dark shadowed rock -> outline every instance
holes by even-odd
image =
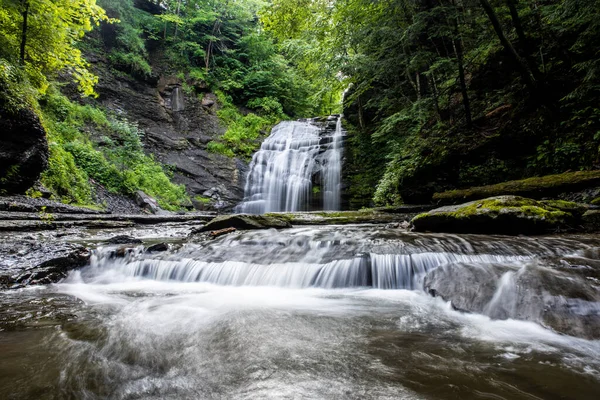
[[[119,235],[111,238],[105,241],[106,244],[141,244],[142,242],[141,240],[127,235]]]
[[[168,250],[169,248],[168,244],[164,243],[156,243],[146,248],[146,251],[149,252],[163,252]]]
[[[16,288],[32,285],[47,284],[56,282],[66,277],[71,270],[84,266],[90,261],[90,251],[83,246],[69,243],[41,243],[33,241],[22,240],[17,242],[5,242],[0,245],[0,273],[2,277],[0,286]]]
[[[24,193],[27,189],[34,185],[48,165],[48,145],[45,131],[38,117],[32,110],[25,108],[13,113],[6,112],[0,103],[0,194]]]
[[[600,259],[590,253],[588,257],[595,258],[578,257],[573,259],[530,261],[525,263],[509,265],[455,264],[444,265],[430,272],[425,279],[425,288],[431,294],[451,302],[456,309],[469,312],[484,314],[494,319],[516,319],[536,322],[551,328],[558,332],[590,339],[600,339],[600,294],[595,283],[600,276]]]
[[[585,230],[591,232],[596,232],[600,231],[600,210],[596,209],[592,210],[589,210],[583,214],[582,218],[582,222]]]
[[[155,214],[164,214],[168,211],[163,210],[159,205],[156,199],[148,195],[144,191],[138,190],[135,194],[135,200],[137,205],[144,210],[150,213]]]
[[[292,225],[284,218],[273,216],[239,214],[238,214],[227,215],[216,217],[200,229],[199,232],[215,231],[230,228],[235,228],[241,230],[280,228],[288,228]]]
[[[471,233],[522,234],[535,234],[559,230],[572,229],[579,223],[582,215],[586,210],[585,206],[570,202],[559,200],[540,201],[514,196],[498,196],[454,206],[441,207],[415,217],[411,222],[414,230],[419,231]]]

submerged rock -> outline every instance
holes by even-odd
[[[495,319],[518,319],[539,323],[561,333],[591,339],[600,339],[600,293],[597,288],[600,260],[581,257],[573,259],[531,261],[525,264],[506,265],[502,264],[474,264],[460,263],[444,265],[430,272],[425,279],[425,289],[431,294],[451,302],[456,309],[464,311],[483,314]]]
[[[141,244],[142,242],[141,240],[127,235],[117,235],[105,241],[106,244]]]
[[[0,245],[0,273],[2,277],[0,285],[6,287],[17,288],[32,285],[47,284],[56,282],[66,277],[71,270],[84,266],[88,263],[91,255],[89,250],[83,246],[69,243],[42,243],[31,241],[20,241],[18,242],[5,242]]]
[[[454,206],[441,207],[415,217],[411,222],[414,230],[419,231],[470,233],[523,234],[536,234],[558,230],[571,229],[578,223],[586,210],[585,206],[561,200],[541,201],[514,196],[498,196]]]
[[[146,248],[146,251],[149,252],[163,252],[168,250],[169,249],[169,245],[165,243],[161,242],[162,243],[157,243],[150,246]]]
[[[201,232],[214,231],[230,228],[235,228],[241,230],[279,228],[287,228],[291,227],[291,223],[282,217],[259,215],[235,214],[233,215],[227,215],[216,217],[197,231]]]

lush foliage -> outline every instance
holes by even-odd
[[[51,154],[49,169],[43,174],[42,182],[60,196],[63,201],[81,204],[93,204],[94,189],[89,178],[115,193],[132,194],[138,189],[157,199],[162,208],[174,210],[189,202],[184,187],[172,184],[167,171],[151,157],[144,153],[141,140],[143,133],[135,124],[118,118],[108,118],[102,110],[88,105],[84,106],[73,103],[53,89],[40,99],[43,112],[44,124],[48,133]],[[83,130],[93,128],[104,134],[100,143],[94,144]]]
[[[263,14],[264,26],[282,43],[309,43],[299,55],[307,65],[320,65],[316,71],[339,71],[351,88],[347,93],[345,114],[360,131],[369,135],[379,153],[370,159],[388,158],[388,165],[383,177],[378,170],[368,174],[365,181],[380,180],[373,198],[380,204],[394,203],[409,195],[408,188],[422,187],[424,201],[435,191],[448,186],[481,184],[533,174],[590,168],[599,163],[600,117],[598,105],[600,55],[596,41],[600,33],[598,0],[551,0],[535,3],[516,0],[448,0],[433,2],[418,0],[340,0],[334,1],[274,0]],[[312,53],[319,48],[319,58]]]
[[[109,51],[109,57],[114,67],[142,79],[151,77],[153,64],[168,65],[169,72],[180,77],[189,93],[193,95],[194,88],[208,88],[218,93],[221,109],[218,114],[228,131],[222,138],[209,144],[209,150],[229,156],[249,157],[272,124],[283,118],[302,117],[337,111],[340,105],[341,83],[334,75],[319,69],[317,64],[307,64],[288,43],[276,43],[276,39],[264,31],[258,21],[258,15],[266,3],[256,0],[236,1],[177,0],[150,3],[158,6],[143,10],[134,6],[133,1],[99,0],[111,17],[118,18],[122,23],[114,25],[114,40],[105,41]],[[148,51],[151,46],[155,51]]]
[[[78,85],[84,95],[94,94],[93,88],[98,79],[87,69],[88,65],[81,52],[75,45],[93,26],[108,20],[103,9],[96,5],[96,0],[0,0],[0,57],[8,60],[14,64],[20,63],[24,68],[31,84],[43,93],[48,84],[48,78],[59,72],[68,72]]]

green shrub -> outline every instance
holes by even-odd
[[[229,157],[238,156],[246,158],[250,158],[255,151],[260,147],[261,139],[265,136],[266,132],[284,116],[281,111],[281,106],[274,98],[268,98],[256,99],[250,103],[262,109],[263,114],[250,113],[243,115],[233,103],[231,97],[217,90],[216,94],[222,107],[217,114],[223,125],[227,126],[227,131],[216,141],[209,142],[207,147],[209,151],[225,155]]]
[[[92,106],[73,103],[53,88],[42,99],[44,122],[50,143],[50,161],[48,170],[42,175],[42,182],[63,201],[84,205],[93,205],[93,187],[89,181],[89,177],[112,192],[130,195],[139,189],[157,199],[162,208],[175,211],[190,202],[183,185],[174,185],[170,179],[170,173],[152,157],[145,154],[142,141],[144,133],[136,124],[123,119],[109,119],[101,109]],[[103,141],[105,145],[99,149],[95,148],[84,128],[91,126],[105,134]]]

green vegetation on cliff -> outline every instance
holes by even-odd
[[[132,195],[138,189],[157,199],[162,208],[173,210],[178,209],[189,202],[184,186],[171,184],[168,171],[150,156],[144,153],[142,142],[143,133],[136,124],[113,116],[109,117],[100,109],[88,105],[84,106],[72,102],[58,93],[54,88],[39,99],[41,105],[44,124],[48,134],[50,153],[50,166],[42,176],[41,182],[56,193],[63,201],[81,204],[93,204],[93,185],[89,183],[90,178],[112,192]],[[93,143],[84,129],[95,129],[103,134],[101,143]]]
[[[151,84],[165,77],[175,77],[185,95],[199,101],[211,91],[219,96],[213,112],[221,119],[225,133],[207,144],[209,151],[248,159],[272,125],[283,119],[338,112],[343,91],[348,132],[345,173],[352,207],[430,201],[434,193],[568,171],[594,170],[600,165],[600,55],[596,46],[600,30],[600,10],[597,0],[549,0],[539,3],[516,0],[445,0],[434,2],[419,0],[270,0],[213,0],[0,0],[0,73],[5,107],[26,104],[42,115],[51,140],[50,169],[43,178],[62,199],[88,203],[93,196],[89,177],[113,190],[126,193],[139,187],[157,194],[168,207],[175,207],[175,186],[146,182],[142,177],[152,174],[165,183],[169,173],[144,154],[135,121],[123,122],[123,116],[106,115],[93,101],[81,101],[89,106],[72,105],[78,115],[63,117],[53,112],[53,103],[59,96],[56,82],[75,82],[62,91],[75,101],[74,86],[84,95],[94,95],[95,78],[84,55],[109,61],[107,71]],[[93,141],[89,137],[107,136],[107,140]]]
[[[284,43],[311,43],[302,55],[306,63],[316,63],[320,71],[339,71],[349,89],[346,94],[344,114],[355,127],[352,133],[360,145],[349,150],[354,153],[349,180],[363,189],[351,188],[351,204],[365,203],[365,196],[379,204],[429,201],[433,193],[453,188],[488,184],[535,175],[592,169],[600,165],[600,110],[597,99],[600,94],[600,55],[597,51],[597,39],[600,34],[600,8],[596,0],[550,0],[539,3],[516,0],[470,0],[433,2],[420,0],[339,0],[334,2],[305,0],[274,0],[263,14],[266,28]],[[315,48],[319,48],[320,58],[312,56]],[[368,168],[370,163],[380,163],[380,168]]]
[[[287,53],[281,44],[276,44],[271,35],[266,34],[258,20],[258,15],[265,5],[264,1],[250,0],[234,2],[228,1],[185,0],[154,2],[150,1],[134,1],[98,0],[110,16],[119,19],[121,23],[111,26],[112,33],[103,31],[103,45],[108,51],[110,60],[114,68],[142,79],[150,79],[158,73],[176,75],[183,81],[183,88],[191,95],[201,96],[207,91],[217,92],[220,109],[217,114],[227,131],[222,137],[210,143],[209,150],[229,156],[249,157],[259,147],[261,140],[275,123],[283,119],[313,116],[337,109],[337,98],[322,90],[322,81],[318,81]],[[334,74],[327,79],[338,81]]]

